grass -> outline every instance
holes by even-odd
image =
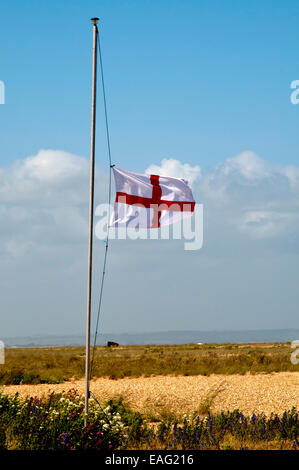
[[[219,393],[223,390],[221,384],[220,384],[209,392],[201,401],[195,413],[199,415],[206,415],[210,413],[211,412],[211,408],[215,399]]]
[[[290,357],[291,350],[289,343],[275,343],[271,344],[237,344],[173,345],[121,346],[116,348],[96,347],[94,364],[92,371],[93,377],[108,377],[115,379],[126,377],[134,377],[158,375],[197,375],[224,374],[267,373],[285,371],[298,371],[298,365],[291,364]],[[81,347],[54,347],[50,348],[18,348],[6,349],[6,361],[4,365],[0,365],[0,385],[15,384],[59,383],[72,379],[78,379],[84,377],[85,363],[85,349]],[[202,405],[208,407],[208,402]]]
[[[267,449],[295,450],[299,448],[299,416],[295,408],[284,412],[282,416],[274,415],[267,417],[263,414],[247,416],[237,410],[215,414],[208,412],[205,417],[195,412],[191,415],[184,415],[180,421],[169,416],[157,423],[151,423],[140,413],[132,410],[121,399],[105,402],[100,406],[92,398],[90,402],[88,427],[84,427],[84,398],[73,389],[64,393],[52,394],[48,397],[27,397],[23,399],[17,394],[13,397],[0,393],[0,450],[78,450],[89,449],[98,450],[153,449],[178,450],[194,449],[205,450],[212,449],[216,450]]]
[[[162,421],[171,422],[182,422],[186,413],[186,409],[179,407],[174,407],[170,400],[166,401],[165,398],[158,400],[152,400],[152,397],[148,397],[146,401],[143,405],[142,412],[143,416],[151,423],[158,423]],[[212,406],[216,397],[223,389],[221,384],[211,388],[206,395],[202,398],[197,407],[191,415],[196,416],[194,415],[206,416],[211,413]],[[118,399],[123,402],[129,407],[135,404],[127,400],[125,396],[122,395],[118,397],[114,397],[114,399]]]

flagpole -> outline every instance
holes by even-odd
[[[88,271],[87,294],[86,328],[86,352],[85,375],[85,396],[84,419],[84,424],[86,427],[88,420],[88,402],[90,393],[89,388],[90,358],[90,331],[91,309],[91,298],[92,276],[92,264],[93,242],[93,223],[94,201],[94,180],[95,158],[95,132],[96,110],[96,87],[97,57],[97,40],[98,32],[97,28],[98,18],[92,18],[91,20],[93,24],[93,53],[92,76],[92,95],[91,118],[91,137],[90,160],[90,187],[89,210],[89,236],[88,259]]]

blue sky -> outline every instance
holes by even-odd
[[[298,143],[299,107],[290,104],[290,82],[298,77],[299,56],[297,50],[299,35],[297,21],[298,1],[199,1],[195,0],[133,1],[30,1],[1,1],[0,38],[2,47],[0,53],[0,78],[6,84],[6,104],[0,108],[1,139],[1,160],[4,165],[34,153],[41,148],[61,149],[87,157],[89,153],[91,54],[92,31],[90,17],[97,15],[101,18],[101,31],[113,154],[115,161],[121,166],[142,171],[151,162],[159,163],[163,157],[185,159],[194,164],[200,161],[202,168],[208,168],[245,149],[250,149],[271,162],[298,163]],[[98,163],[105,163],[105,149],[103,145],[101,104],[99,100],[98,113]]]
[[[187,169],[198,176],[192,188],[197,201],[204,204],[204,246],[197,252],[185,252],[180,242],[112,241],[100,331],[111,332],[204,329],[265,329],[298,327],[299,239],[299,107],[290,103],[291,82],[299,78],[299,53],[298,2],[289,0],[237,1],[194,0],[24,1],[2,0],[0,15],[0,80],[5,83],[6,101],[0,108],[0,262],[1,288],[0,333],[6,336],[56,333],[75,334],[84,332],[85,318],[87,260],[88,172],[90,129],[92,35],[91,17],[99,16],[113,160],[121,168],[142,172],[154,165],[163,174],[184,178]],[[96,203],[107,200],[107,153],[104,129],[103,103],[99,87],[98,99],[96,160],[98,165]],[[99,240],[95,240],[95,280],[94,303],[96,307],[103,248]]]

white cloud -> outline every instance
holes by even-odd
[[[218,218],[221,210],[220,220],[253,239],[268,239],[286,236],[298,230],[298,220],[297,213],[299,206],[298,198],[299,180],[299,168],[294,166],[273,165],[267,162],[251,151],[246,151],[234,157],[229,158],[201,178],[198,187],[199,200],[205,204],[205,211],[209,211],[210,219],[215,210]]]
[[[254,240],[275,239],[288,236],[298,230],[299,226],[297,212],[299,208],[298,194],[299,188],[299,167],[287,165],[274,165],[264,160],[253,151],[244,151],[237,155],[226,159],[220,164],[202,176],[199,165],[194,166],[172,159],[163,159],[160,165],[150,165],[145,172],[172,176],[189,180],[192,185],[196,201],[204,203],[204,211],[211,227],[216,233],[226,227],[226,230],[231,230],[230,236],[232,240],[238,238],[238,232]]]
[[[263,198],[269,189],[265,185],[270,184],[270,189],[272,189],[272,183],[271,179],[274,173],[274,168],[253,152],[247,151],[239,154],[234,157],[228,158],[222,163],[211,170],[203,176],[199,183],[200,192],[209,200],[217,206],[221,207],[227,204],[234,204],[244,197],[247,202],[253,199],[253,195],[257,195],[256,188],[258,189],[259,195]],[[263,192],[259,193],[261,185],[264,185]]]
[[[19,249],[18,253],[26,253],[38,245],[86,242],[87,229],[89,178],[89,163],[87,159],[59,150],[41,150],[35,155],[24,159],[7,168],[0,169],[0,216],[2,249],[8,253],[16,252],[16,243],[27,248]],[[295,166],[284,166],[272,165],[249,150],[226,160],[215,168],[202,176],[199,165],[193,165],[173,159],[163,159],[160,165],[150,165],[145,172],[186,179],[192,184],[196,201],[203,203],[206,216],[215,233],[224,225],[229,230],[233,230],[232,237],[237,237],[237,232],[255,239],[284,237],[298,229],[298,210],[299,168]],[[102,182],[96,186],[102,192],[96,196],[96,204],[105,198],[107,175],[97,174],[97,180]]]
[[[15,176],[43,182],[58,182],[70,180],[78,176],[82,176],[82,174],[88,170],[88,163],[86,159],[63,151],[44,150],[40,150],[37,155],[28,157],[19,165],[15,167]]]
[[[281,168],[281,173],[285,175],[288,179],[293,190],[298,190],[299,188],[299,167],[297,167],[293,165],[288,165]]]
[[[224,175],[229,176],[236,174],[250,181],[254,181],[262,179],[268,177],[271,171],[268,164],[256,154],[250,151],[244,151],[236,156],[231,158],[226,159],[224,163],[220,167],[220,168]]]
[[[280,236],[288,232],[288,229],[291,229],[292,225],[298,225],[298,216],[292,213],[288,213],[269,211],[249,211],[244,213],[239,226],[240,230],[250,235],[254,239],[272,238]]]
[[[7,168],[2,168],[0,172],[0,198],[1,202],[8,202],[23,203],[26,201],[31,201],[37,205],[40,201],[52,203],[55,201],[62,203],[64,198],[67,201],[79,202],[82,197],[82,185],[88,183],[88,161],[84,158],[59,150],[40,150],[37,155],[28,157]]]
[[[40,150],[37,154],[17,162],[9,167],[0,169],[0,224],[1,253],[7,257],[16,259],[26,256],[42,247],[45,254],[45,246],[50,250],[55,246],[63,244],[82,243],[87,240],[87,225],[89,194],[89,161],[82,157],[58,150]],[[96,181],[101,180],[101,184],[96,184],[96,203],[103,200],[107,176],[96,172]]]
[[[187,163],[182,163],[178,160],[174,159],[162,159],[160,166],[152,164],[144,171],[148,174],[157,174],[161,176],[169,176],[186,180],[192,187],[200,176],[201,172],[200,166],[196,165],[197,166],[192,166]]]
[[[179,242],[112,242],[104,303],[110,314],[103,317],[103,327],[105,331],[134,330],[140,319],[140,329],[167,329],[169,320],[174,328],[187,329],[191,327],[212,329],[215,320],[221,329],[228,326],[224,312],[235,312],[235,318],[230,317],[231,326],[244,325],[240,307],[248,322],[254,309],[257,319],[263,312],[266,298],[276,312],[279,326],[279,302],[287,302],[290,295],[294,299],[290,309],[297,316],[297,262],[299,223],[299,167],[287,165],[272,165],[252,152],[244,152],[234,157],[229,158],[205,174],[201,174],[200,167],[172,159],[163,159],[160,165],[150,165],[146,171],[186,179],[192,184],[195,200],[204,204],[204,247],[198,253],[186,254]],[[21,331],[56,332],[61,328],[64,332],[83,331],[85,302],[89,185],[89,163],[87,159],[61,151],[41,150],[37,155],[29,157],[7,168],[0,168],[0,271],[2,282],[2,313],[9,312],[2,324],[10,326],[11,336]],[[96,203],[107,200],[107,175],[97,172]],[[98,291],[103,243],[95,239],[95,298]],[[275,283],[285,285],[285,298],[275,296],[270,281],[274,264],[276,268]],[[178,272],[189,273],[183,280],[189,285],[176,296]],[[143,302],[149,295],[149,281],[155,293],[154,298],[161,308],[154,311],[150,302]],[[266,249],[273,263],[262,263]],[[121,293],[115,296],[115,285]],[[141,314],[139,307],[141,301],[144,306]],[[237,291],[241,301],[235,301]],[[250,281],[251,291],[245,281]],[[263,290],[269,288],[266,297]],[[182,309],[188,313],[182,317]],[[160,282],[167,277],[168,283]],[[284,248],[289,257],[284,257]]]

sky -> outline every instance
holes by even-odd
[[[131,332],[135,331],[298,328],[299,180],[299,106],[291,103],[291,82],[299,79],[298,30],[299,2],[289,0],[237,1],[171,0],[57,1],[2,1],[0,21],[0,80],[5,86],[5,103],[0,105],[0,336],[48,334],[84,334],[86,305],[92,37],[91,17],[98,16],[104,68],[113,163],[122,168],[143,173],[155,168],[156,173],[190,179],[195,198],[204,207],[203,248],[197,251],[184,251],[182,241],[150,240],[111,240],[100,324],[100,332]],[[96,149],[96,204],[107,201],[108,161],[101,90],[98,86]],[[104,248],[103,242],[95,239],[94,261],[93,322],[97,305]]]

